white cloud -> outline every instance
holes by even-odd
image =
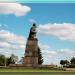
[[[46,44],[43,44],[39,43],[39,48],[40,46],[41,50],[46,50],[50,49],[50,46]]]
[[[41,25],[40,23],[39,28],[39,32],[42,34],[49,36],[54,36],[62,40],[68,40],[75,41],[75,24],[67,23],[57,24],[59,23],[55,23],[53,24],[49,23],[47,24]]]
[[[0,0],[0,2],[16,2],[16,0]]]
[[[25,38],[22,36],[15,35],[15,34],[5,30],[0,30],[0,39],[11,43],[15,43],[16,45],[16,43],[20,44],[24,44],[25,40],[24,42]]]
[[[56,52],[49,49],[52,47],[46,44],[39,44],[39,46],[43,55],[48,55],[52,57],[52,56],[56,55]]]
[[[75,51],[67,48],[65,49],[52,50],[51,46],[50,46],[46,44],[39,44],[39,46],[41,50],[44,61],[43,65],[44,64],[51,64],[60,65],[60,60],[70,60],[71,58],[71,57],[75,56]]]
[[[73,57],[75,56],[75,51],[70,49],[62,49],[56,50],[52,50],[48,49],[50,50],[42,50],[43,60],[44,58],[44,63],[42,64],[51,64],[60,65],[60,60],[69,60]]]
[[[75,51],[70,49],[61,49],[57,51],[59,55],[60,54],[65,55],[66,57],[66,55],[71,57],[74,56],[75,56]]]
[[[51,48],[52,47],[46,44],[39,44],[40,49],[43,57],[44,63],[42,64],[51,64],[52,63],[54,59],[53,59],[57,54],[57,52],[56,51],[52,51]]]
[[[50,47],[51,48],[49,45],[43,44],[39,44],[39,46],[43,55],[45,55],[49,54],[50,56],[55,55],[56,55],[56,52],[52,51],[50,51]]]
[[[6,55],[7,54],[7,56],[14,52],[16,53],[14,54],[20,54],[18,53],[22,54],[22,53],[25,49],[26,40],[25,37],[18,35],[15,34],[5,30],[0,30],[0,53],[1,53]],[[8,54],[6,53],[7,51],[8,53]]]
[[[52,47],[46,44],[39,44],[39,46],[43,55],[45,55],[50,54],[48,55],[52,56],[56,55],[56,52],[55,51],[51,51],[50,48]]]
[[[17,16],[23,16],[27,14],[27,13],[31,11],[31,8],[27,6],[23,6],[22,4],[16,3],[0,3],[0,14],[13,14]]]

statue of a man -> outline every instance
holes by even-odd
[[[36,24],[34,23],[30,30],[29,38],[36,38],[36,32],[37,34],[36,28]]]

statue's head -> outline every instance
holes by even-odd
[[[36,27],[36,25],[37,24],[33,23],[33,27]]]

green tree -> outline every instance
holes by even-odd
[[[39,65],[43,63],[43,59],[39,46],[38,48],[38,63]]]
[[[15,64],[15,63],[10,56],[8,59],[7,57],[7,66],[10,64]]]
[[[17,62],[18,58],[18,57],[13,54],[11,56],[7,58],[7,66],[10,64],[15,64]]]
[[[69,66],[69,61],[67,60],[61,60],[60,63],[63,67],[65,67]]]
[[[73,64],[75,67],[75,57],[72,57],[70,61],[72,66]]]
[[[17,62],[18,58],[18,57],[13,54],[9,57],[5,57],[5,55],[0,54],[0,66],[8,66],[10,64],[15,64]]]
[[[4,66],[5,64],[5,59],[6,59],[4,55],[0,54],[0,66]]]
[[[18,56],[15,56],[13,53],[11,56],[12,61],[14,61],[16,63],[18,59]]]

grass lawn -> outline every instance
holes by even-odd
[[[3,72],[1,73],[0,74],[1,75],[75,75],[75,72],[44,72],[46,73],[42,72],[28,72],[30,73],[26,72],[28,73],[24,72]]]
[[[56,70],[58,69],[54,70],[46,69],[41,69],[29,68],[0,68],[0,72],[67,72],[63,70]]]
[[[0,75],[75,75],[75,72],[73,71],[68,71],[56,70],[42,69],[6,69],[2,68],[1,70],[0,68]]]

